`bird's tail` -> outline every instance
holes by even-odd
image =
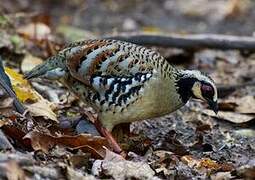
[[[38,77],[44,74],[45,74],[45,73],[47,70],[47,65],[44,65],[47,63],[42,63],[44,64],[41,64],[37,66],[30,71],[26,73],[25,72],[24,78],[26,79],[30,79]]]
[[[66,48],[58,53],[58,54],[47,59],[44,63],[39,65],[34,68],[29,72],[24,75],[25,78],[28,79],[36,78],[47,74],[47,73],[51,71],[59,68],[63,70],[67,69],[66,64],[66,60],[68,59],[72,59],[73,57],[77,57],[81,56],[82,52],[86,50],[87,46],[76,46],[78,47],[74,47]]]
[[[56,55],[57,56],[53,56],[49,58],[43,63],[35,67],[30,71],[26,73],[25,72],[24,78],[26,79],[30,79],[39,77],[44,75],[48,72],[54,69],[59,67],[60,64],[63,59],[63,57]]]

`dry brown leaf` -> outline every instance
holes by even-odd
[[[189,167],[204,171],[205,170],[222,171],[229,171],[233,170],[233,166],[229,164],[220,164],[215,161],[208,158],[197,159],[190,155],[186,155],[181,157],[181,161],[189,166]]]
[[[120,155],[113,152],[108,149],[106,149],[106,154],[104,160],[109,161],[115,162],[124,161],[125,159]]]
[[[110,176],[114,179],[150,179],[154,178],[157,179],[154,175],[156,174],[155,173],[146,162],[134,162],[125,160],[122,156],[111,151],[107,150],[106,151],[106,156],[104,160],[96,160],[93,165],[92,170],[92,174],[100,178],[101,175],[108,177]]]
[[[37,117],[35,116],[40,116],[45,117],[52,120],[57,121],[59,120],[57,120],[57,116],[52,110],[51,105],[54,105],[48,101],[44,99],[41,99],[41,100],[32,104],[25,104],[25,106],[31,114],[31,115]]]
[[[93,136],[89,134],[82,134],[75,136],[62,136],[56,137],[51,135],[45,134],[41,134],[43,133],[33,131],[33,132],[28,133],[24,138],[26,139],[30,139],[31,140],[31,144],[34,150],[41,150],[45,152],[47,152],[53,147],[57,145],[60,146],[78,149],[80,149],[86,152],[88,152],[92,154],[97,154],[103,157],[105,153],[104,154],[105,150],[103,147],[108,147],[108,144],[105,138],[97,136]]]
[[[251,115],[242,114],[234,112],[231,112],[219,111],[217,115],[212,111],[210,110],[204,110],[203,113],[210,116],[225,120],[235,123],[239,124],[241,123],[245,123],[250,121],[254,119],[255,117]]]
[[[29,141],[25,139],[23,139],[25,135],[25,132],[16,126],[12,125],[9,125],[7,124],[1,127],[1,128],[3,131],[6,136],[7,134],[7,136],[15,141],[15,144],[19,144],[18,145],[23,147],[24,151],[25,150],[31,151],[32,149],[31,145]]]
[[[88,145],[82,145],[84,146],[80,146],[73,148],[70,149],[75,150],[80,150],[84,152],[88,152],[91,153],[91,156],[97,159],[101,159],[105,157],[105,151],[102,147],[102,149],[96,149]]]
[[[242,177],[244,179],[250,180],[255,179],[255,164],[251,162],[250,164],[244,165],[238,168],[235,173],[236,175],[237,173],[238,177]]]

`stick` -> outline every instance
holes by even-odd
[[[231,49],[248,50],[255,51],[255,37],[243,36],[220,35],[218,34],[209,34],[187,35],[169,35],[165,36],[161,35],[157,35],[137,34],[138,35],[122,34],[124,35],[112,36],[106,37],[106,39],[110,39],[121,40],[141,45],[167,47],[165,48],[172,47],[193,50],[208,48],[226,50]]]

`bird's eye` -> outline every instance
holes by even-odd
[[[204,83],[201,87],[201,90],[203,95],[208,97],[212,97],[214,95],[214,91],[212,87],[210,85],[206,85]]]

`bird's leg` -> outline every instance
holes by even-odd
[[[101,122],[97,119],[96,119],[94,123],[95,125],[95,126],[101,135],[105,137],[110,145],[112,146],[114,152],[118,153],[119,155],[122,151],[122,149],[121,148],[115,139],[112,135],[111,132],[109,132],[106,128],[102,126]]]

